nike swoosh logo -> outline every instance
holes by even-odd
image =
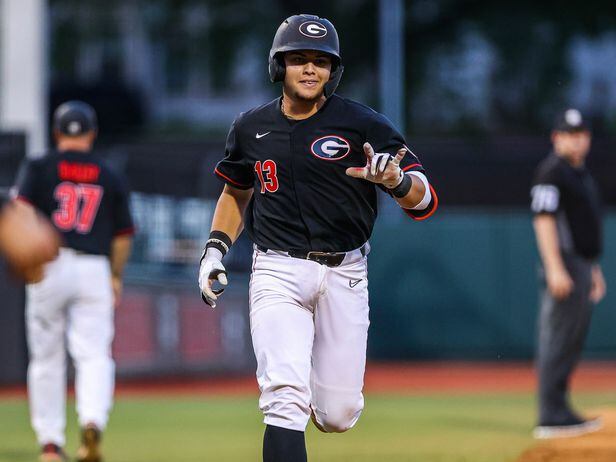
[[[349,286],[350,288],[354,288],[362,279],[350,279],[349,282]]]
[[[259,139],[266,136],[267,135],[271,133],[271,131],[267,131],[269,132],[262,133],[264,134],[256,133],[256,139]]]

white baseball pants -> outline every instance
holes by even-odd
[[[26,319],[28,344],[30,356],[28,371],[28,389],[30,404],[31,419],[39,444],[53,443],[63,446],[65,442],[66,409],[66,348],[72,358],[76,372],[75,383],[77,415],[81,426],[94,422],[101,430],[105,428],[112,404],[114,383],[114,363],[111,356],[111,345],[114,333],[113,319],[114,314],[109,261],[105,256],[79,254],[71,249],[61,249],[59,257],[45,267],[45,278],[39,283],[28,285],[27,290]]]
[[[312,261],[290,257],[284,252],[269,250],[265,252],[255,249],[253,257],[253,269],[250,284],[250,318],[252,339],[257,362],[257,378],[261,393],[259,404],[264,416],[264,423],[293,430],[304,431],[312,413],[318,427],[326,432],[343,432],[352,427],[360,416],[364,403],[362,391],[365,367],[369,316],[367,269],[367,258],[358,250],[349,252],[339,267],[331,268]]]

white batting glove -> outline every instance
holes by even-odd
[[[400,162],[407,152],[407,148],[402,148],[397,152],[396,156],[392,156],[388,153],[375,153],[373,148],[367,141],[363,146],[367,161],[365,167],[351,167],[346,170],[346,174],[351,177],[363,179],[376,183],[382,184],[389,189],[393,189],[401,183],[404,177],[403,171],[399,167]]]
[[[199,285],[203,301],[214,309],[218,296],[224,292],[224,288],[218,289],[211,287],[216,280],[225,287],[228,283],[227,278],[227,272],[221,260],[223,256],[222,252],[216,248],[210,247],[205,251],[201,261],[199,273]]]

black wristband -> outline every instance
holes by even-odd
[[[394,188],[388,190],[393,196],[398,198],[402,198],[406,196],[410,190],[413,182],[411,176],[403,173],[403,178],[399,185]]]
[[[220,231],[212,231],[206,244],[204,251],[204,254],[208,248],[213,247],[217,249],[221,252],[224,257],[229,250],[232,244],[231,238],[225,233]]]

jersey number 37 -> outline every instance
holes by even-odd
[[[88,184],[77,184],[70,182],[62,182],[54,189],[54,196],[58,203],[58,208],[53,212],[52,219],[57,228],[62,231],[70,231],[74,230],[78,233],[82,234],[86,234],[91,231],[104,191],[102,187],[98,185]]]

